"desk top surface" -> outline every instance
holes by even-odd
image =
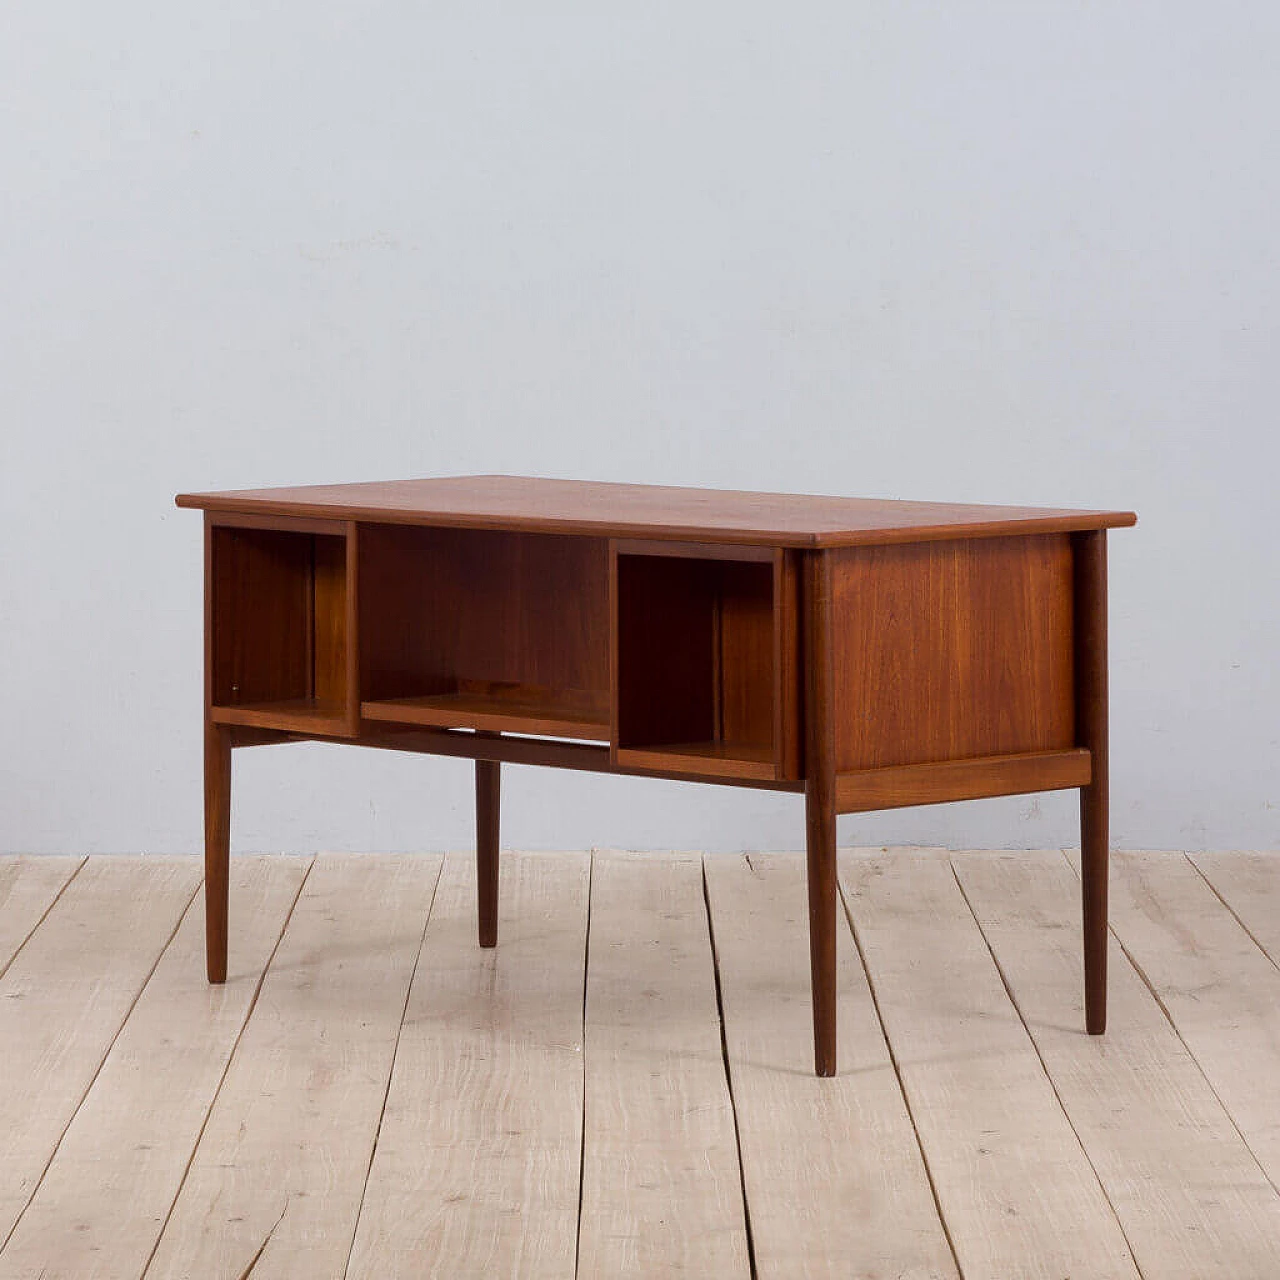
[[[1072,510],[813,496],[486,475],[188,494],[179,494],[176,505],[212,511],[519,531],[756,544],[795,547],[834,547],[1011,534],[1079,531],[1133,525],[1137,519],[1132,512]]]

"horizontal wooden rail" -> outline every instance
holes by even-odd
[[[1091,754],[1083,748],[881,768],[837,775],[836,812],[849,813],[1087,786],[1091,778]],[[238,747],[309,741],[365,746],[406,752],[584,771],[748,787],[796,793],[805,790],[803,781],[735,777],[669,769],[655,769],[611,763],[607,746],[506,735],[483,735],[461,730],[410,730],[364,733],[355,738],[232,727],[231,744]]]
[[[880,768],[838,774],[836,782],[836,812],[850,813],[1087,786],[1091,778],[1091,758],[1088,749],[1069,749]]]
[[[325,519],[307,516],[246,513],[227,511],[208,511],[209,524],[216,526],[307,533],[329,536],[344,537],[349,534],[351,526],[343,520]]]
[[[411,730],[362,733],[357,739],[308,733],[271,732],[259,728],[231,728],[231,742],[234,747],[313,741],[446,756],[632,776],[655,777],[678,781],[703,782],[802,793],[804,781],[710,775],[693,770],[655,769],[611,763],[608,747],[575,742],[553,741],[508,735],[482,735],[462,730]]]

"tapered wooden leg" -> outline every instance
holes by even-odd
[[[205,909],[207,977],[209,982],[219,984],[226,981],[228,941],[228,899],[231,775],[231,752],[230,732],[227,727],[206,722],[204,760],[205,819]]]
[[[816,1075],[825,1077],[834,1076],[837,1068],[836,1038],[837,888],[834,739],[832,692],[830,576],[829,559],[823,551],[806,554],[804,626],[805,648],[806,828],[812,999]]]
[[[1091,782],[1080,794],[1086,1030],[1090,1034],[1101,1035],[1106,1029],[1107,978],[1109,825],[1106,531],[1073,534],[1075,577],[1075,652],[1077,733],[1081,745],[1090,749],[1092,764]]]
[[[817,1075],[827,1077],[836,1075],[836,960],[837,950],[836,827],[834,810],[811,780],[806,790],[807,861],[815,1070]]]
[[[497,761],[477,760],[475,764],[477,852],[478,913],[479,943],[481,947],[495,947],[497,938],[499,867],[500,765]]]

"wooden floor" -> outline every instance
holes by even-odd
[[[231,973],[225,988],[205,985],[199,863],[189,858],[0,859],[0,1278],[107,1277],[710,1277],[1218,1278],[1276,1280],[1280,1263],[1280,855],[1118,854],[1112,868],[1111,1030],[1100,1040],[1082,1034],[1078,877],[1068,854],[875,850],[841,855],[840,1076],[812,1077],[803,860],[794,855],[529,854],[504,856],[498,951],[477,949],[470,857],[350,856],[233,860]]]

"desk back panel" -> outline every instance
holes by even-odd
[[[1072,641],[1072,562],[1069,535],[1047,534],[852,548],[833,552],[834,667],[837,771],[844,771],[1074,747],[1075,743]]]
[[[608,543],[598,538],[360,523],[358,531],[361,698],[366,700],[416,696],[481,686],[568,706],[609,707]]]

